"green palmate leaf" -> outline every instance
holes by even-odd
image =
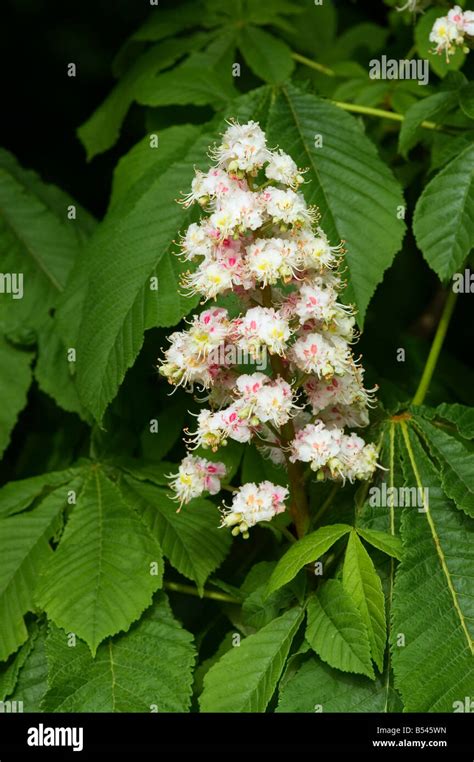
[[[170,9],[154,8],[148,18],[142,25],[132,36],[131,40],[142,41],[158,41],[173,36],[180,31],[200,25],[203,20],[203,16],[205,12],[202,3],[197,0],[190,0],[190,2],[178,5],[180,7]]]
[[[77,382],[81,400],[97,418],[101,418],[106,406],[110,402],[142,345],[144,330],[157,324],[172,324],[194,306],[195,300],[179,298],[179,263],[174,254],[172,242],[181,227],[190,222],[190,213],[184,211],[176,202],[179,193],[189,182],[193,165],[201,159],[202,143],[200,151],[191,152],[189,160],[182,160],[194,142],[192,137],[187,133],[182,135],[180,143],[173,139],[174,153],[170,156],[166,151],[161,161],[156,162],[110,212],[91,241],[87,254],[90,272],[89,285],[84,304],[82,321],[77,344]]]
[[[435,171],[441,168],[458,155],[466,148],[470,145],[474,137],[474,133],[470,131],[463,132],[465,133],[453,135],[439,132],[434,134],[432,138],[431,151],[431,157],[430,170]]]
[[[235,86],[235,79],[233,69],[233,65],[235,61],[236,53],[237,29],[232,27],[229,29],[220,31],[201,53],[203,61],[203,65],[214,70],[221,73],[224,83],[227,82],[227,86],[231,85],[232,91]]]
[[[130,490],[125,490],[126,499],[139,511],[150,530],[161,546],[164,554],[178,571],[190,579],[194,580],[198,588],[202,592],[204,584],[211,573],[221,564],[228,552],[231,542],[231,535],[219,527],[219,512],[211,502],[204,499],[196,499],[176,513],[178,506],[169,492],[148,483],[127,479],[126,484]]]
[[[42,702],[42,711],[57,712],[184,712],[189,708],[195,652],[190,633],[184,630],[173,615],[165,595],[161,593],[156,597],[156,601],[139,622],[133,625],[129,632],[109,640],[98,648],[95,660],[85,644],[77,640],[73,648],[69,647],[67,634],[62,630],[53,626],[48,636],[46,646],[49,669],[49,688]]]
[[[299,166],[310,168],[304,178],[311,183],[304,187],[306,200],[320,207],[322,226],[334,245],[342,239],[348,242],[346,258],[348,285],[344,299],[356,302],[361,325],[367,306],[376,288],[401,245],[406,224],[396,216],[404,202],[400,188],[390,171],[378,156],[375,148],[354,118],[337,107],[311,94],[302,92],[292,85],[287,85],[276,98],[270,112],[267,132],[270,145],[278,144],[293,157]]]
[[[169,451],[180,437],[182,433],[186,413],[186,409],[181,401],[176,404],[172,404],[160,413],[157,417],[152,430],[150,423],[143,432],[140,439],[142,455],[147,460],[153,462],[159,462]]]
[[[425,437],[431,451],[439,462],[441,469],[441,478],[444,490],[448,496],[453,499],[457,507],[464,511],[469,516],[474,517],[474,451],[466,447],[463,443],[440,428],[417,416],[415,420],[417,425]]]
[[[75,362],[68,360],[68,351],[62,339],[55,319],[48,317],[38,333],[38,343],[39,355],[34,372],[35,378],[41,390],[53,398],[64,410],[76,413],[86,421],[87,415],[80,403],[75,386]]]
[[[294,596],[293,591],[289,588],[279,589],[267,597],[266,592],[267,582],[275,565],[275,562],[259,562],[252,567],[241,588],[241,593],[245,596],[242,606],[242,621],[245,626],[256,629],[260,629],[278,616],[282,609],[288,608]]]
[[[76,348],[89,278],[88,247],[85,247],[81,253],[76,259],[64,290],[58,299],[54,319],[66,353],[66,348]],[[74,383],[76,386],[76,365],[74,365]]]
[[[161,74],[153,78],[149,78],[134,90],[136,99],[140,104],[154,107],[168,105],[185,105],[190,104],[201,106],[210,104],[217,108],[223,105],[238,94],[225,71],[214,70],[209,64],[209,59],[205,54],[195,53],[172,71]]]
[[[292,609],[271,622],[256,633],[242,640],[239,647],[234,647],[210,668],[204,679],[204,689],[200,699],[201,712],[264,712],[274,692],[284,666],[294,636],[302,620],[303,614],[300,609]]]
[[[469,118],[474,119],[474,83],[471,82],[462,87],[459,94],[459,103],[461,107],[464,112]]]
[[[65,488],[59,488],[45,499],[39,507],[33,510],[0,520],[0,540],[2,548],[2,554],[0,562],[0,661],[4,660],[27,640],[28,634],[24,620],[25,614],[33,609],[33,600],[39,574],[43,567],[52,561],[52,552],[48,542],[57,529],[60,515],[66,504],[67,494]]]
[[[357,531],[362,538],[388,555],[373,554],[377,572],[380,576],[385,600],[387,623],[391,621],[392,600],[396,568],[395,558],[401,557],[404,550],[400,548],[400,525],[401,511],[396,500],[391,501],[388,495],[396,496],[400,494],[397,490],[405,484],[400,460],[397,455],[401,436],[400,427],[392,420],[388,420],[384,427],[381,445],[380,462],[384,468],[376,479],[379,489],[389,489],[385,499],[367,500],[357,514]],[[385,685],[386,703],[383,711],[402,711],[400,700],[394,688],[394,678],[390,651],[388,651],[384,665],[383,681]]]
[[[358,528],[357,531],[360,536],[372,545],[390,556],[400,560],[402,556],[402,544],[399,537],[388,533],[371,529],[366,529]]]
[[[116,485],[106,477],[99,467],[94,465],[85,481],[61,541],[38,585],[37,602],[57,625],[75,633],[87,642],[94,655],[100,642],[108,636],[129,628],[151,602],[153,592],[161,585],[163,565],[159,544],[136,514],[124,501]]]
[[[33,645],[33,637],[30,636],[29,638],[16,654],[12,655],[6,664],[2,666],[0,673],[0,702],[13,693],[17,682],[19,673],[28,658]]]
[[[291,27],[284,36],[288,39],[292,48],[318,58],[334,46],[337,27],[337,14],[333,4],[323,3],[319,5],[311,4],[300,10],[299,14],[291,20]],[[318,29],[318,35],[313,34],[316,24]]]
[[[252,628],[251,631],[260,629],[278,616],[288,605],[293,597],[291,591],[287,590],[279,590],[267,597],[266,594],[266,584],[263,584],[247,596],[242,605],[242,620],[244,625],[248,628]]]
[[[436,408],[436,412],[439,417],[447,420],[455,424],[460,435],[465,438],[470,439],[474,439],[474,408],[459,404],[447,404],[443,403]]]
[[[296,673],[300,668],[302,664],[313,657],[313,653],[311,647],[305,638],[301,643],[300,647],[293,651],[287,660],[282,676],[279,682],[278,691],[280,696],[287,683]]]
[[[351,101],[358,104],[369,106],[377,106],[383,102],[390,90],[390,85],[386,82],[377,82],[373,80],[367,80],[367,72],[363,69],[363,77],[354,78],[342,83],[333,94],[333,99],[339,101]]]
[[[371,559],[354,530],[350,534],[344,560],[343,571],[343,584],[346,591],[351,596],[359,611],[367,629],[373,658],[380,672],[382,672],[386,638],[385,604],[381,581]]]
[[[216,663],[233,645],[233,640],[236,633],[231,631],[226,634],[213,655],[201,662],[196,668],[194,675],[194,680],[193,691],[195,696],[199,696],[203,689],[203,680],[212,665]]]
[[[305,713],[324,712],[381,712],[386,711],[387,697],[385,686],[382,677],[378,677],[375,682],[366,677],[356,675],[342,674],[321,662],[316,656],[305,662],[291,678],[286,682],[281,692],[277,712]]]
[[[268,32],[247,24],[240,32],[238,40],[239,47],[245,61],[255,74],[266,82],[273,84],[284,82],[291,74],[294,68],[294,61],[292,57],[290,48],[285,43]]]
[[[257,0],[245,0],[240,15],[250,22],[263,25],[268,24],[279,26],[280,20],[280,14],[284,15],[297,16],[302,12],[302,8],[292,0],[270,0],[264,4]]]
[[[205,168],[208,162],[206,153],[215,133],[207,134],[194,141],[187,132],[171,157],[156,162],[110,212],[91,241],[87,253],[90,275],[88,292],[85,301],[77,348],[77,383],[81,401],[100,420],[106,407],[115,395],[128,367],[132,364],[142,344],[144,331],[152,326],[174,324],[195,305],[196,300],[176,296],[180,289],[178,280],[180,266],[171,243],[191,220],[192,211],[185,211],[176,202],[180,192],[187,189],[192,179],[194,167]],[[231,112],[243,121],[256,114],[268,102],[269,92],[265,89],[238,99]],[[156,283],[152,277],[158,277],[158,290],[151,289]]]
[[[329,665],[345,672],[353,672],[363,674],[373,679],[374,675],[371,659],[371,653],[367,630],[357,607],[350,596],[345,590],[341,582],[337,580],[328,580],[315,595],[310,598],[307,608],[308,624],[307,622],[306,638],[315,652]]]
[[[108,96],[87,121],[79,127],[78,134],[86,150],[89,159],[113,146],[119,136],[121,125],[140,87],[144,87],[146,82],[154,77],[156,73],[172,65],[184,54],[198,48],[208,40],[208,34],[199,34],[176,40],[168,40],[152,47],[137,59]]]
[[[19,513],[29,506],[37,498],[45,495],[53,488],[66,483],[72,479],[81,472],[81,468],[72,468],[62,471],[55,471],[21,480],[10,482],[0,488],[0,518],[5,518],[14,514]]]
[[[185,146],[198,138],[202,128],[189,124],[166,128],[160,132],[148,135],[139,142],[124,156],[120,159],[114,171],[110,208],[114,206],[130,192],[133,187],[144,175],[155,167],[158,174],[162,169],[165,161],[173,162],[181,155]]]
[[[452,712],[456,701],[464,702],[465,697],[471,695],[474,676],[473,642],[474,602],[470,581],[474,574],[474,545],[472,541],[473,521],[457,511],[443,493],[436,468],[430,461],[416,437],[406,425],[402,424],[406,448],[403,453],[407,484],[423,490],[426,486],[429,491],[429,500],[425,502],[426,513],[407,508],[403,514],[401,533],[404,546],[404,558],[397,571],[393,600],[392,657],[396,686],[401,693],[406,711],[423,712]]]
[[[429,36],[435,22],[438,17],[446,15],[446,8],[431,8],[425,11],[420,17],[415,29],[415,42],[419,58],[428,60],[433,71],[441,77],[443,77],[450,72],[461,68],[465,60],[465,54],[460,45],[453,56],[449,56],[449,64],[446,60],[444,53],[439,54],[433,53],[435,46],[430,40]]]
[[[317,560],[325,553],[342,537],[351,531],[351,526],[344,524],[335,524],[318,529],[292,545],[279,561],[269,580],[267,594],[276,590],[293,579],[304,566]]]
[[[443,403],[436,408],[422,407],[422,416],[431,420],[437,418],[446,420],[455,425],[460,435],[466,439],[470,439],[474,438],[474,409],[468,406],[459,404],[449,404]]]
[[[0,409],[0,457],[9,444],[11,432],[15,425],[19,414],[26,404],[28,391],[31,381],[31,371],[30,366],[33,354],[16,348],[10,344],[0,335],[0,398],[2,402]]]
[[[363,22],[361,23],[352,25],[335,40],[334,44],[329,52],[331,60],[346,59],[350,58],[362,49],[371,53],[375,53],[383,48],[388,35],[388,29],[371,22]]]
[[[169,475],[176,471],[176,464],[166,461],[162,461],[158,463],[144,461],[123,456],[113,458],[113,465],[140,481],[148,481],[160,486],[169,487],[170,480]]]
[[[65,223],[69,231],[76,240],[77,245],[81,246],[88,238],[96,226],[96,221],[92,215],[82,207],[70,196],[64,191],[56,186],[44,183],[34,171],[23,169],[12,154],[0,148],[0,166],[10,174],[30,193],[38,198],[60,221]],[[73,211],[70,206],[73,205],[75,217],[68,218],[69,213]]]
[[[400,131],[398,147],[401,154],[406,157],[408,152],[421,138],[420,126],[423,121],[439,118],[440,122],[449,110],[457,105],[458,99],[458,93],[455,91],[442,91],[422,99],[409,108],[405,114]]]
[[[440,171],[428,184],[418,200],[415,210],[413,228],[417,243],[430,267],[444,280],[452,276],[461,266],[474,245],[474,219],[472,213],[474,202],[474,145],[469,145]]]
[[[241,586],[240,587],[241,595],[247,596],[260,588],[264,584],[267,582],[276,564],[274,561],[259,561],[252,566],[248,572]]]
[[[41,700],[46,692],[48,685],[47,681],[48,671],[45,648],[46,632],[46,626],[42,625],[34,628],[27,645],[30,646],[27,657],[19,672],[17,681],[13,691],[8,700],[22,702],[24,713],[41,712]]]
[[[68,219],[68,208],[67,197],[55,189],[42,184],[35,175],[22,169],[8,152],[0,150],[0,253],[2,265],[2,273],[15,274],[16,280],[1,286],[5,293],[0,302],[0,327],[9,332],[34,328],[40,324],[64,287],[66,280],[79,249],[78,237],[74,229],[75,221]],[[58,209],[58,200],[63,209]]]

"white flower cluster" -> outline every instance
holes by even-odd
[[[378,463],[376,449],[354,434],[344,434],[345,427],[367,426],[372,393],[363,387],[363,371],[354,358],[350,346],[355,340],[355,320],[351,309],[337,301],[342,279],[334,271],[343,253],[342,245],[332,246],[317,222],[317,211],[308,207],[299,188],[305,179],[292,158],[280,150],[270,150],[258,122],[241,125],[232,122],[212,154],[217,164],[206,173],[197,170],[185,206],[197,202],[205,212],[201,220],[190,225],[181,241],[182,257],[193,265],[183,278],[186,288],[208,300],[232,291],[242,300],[242,313],[232,319],[225,308],[216,305],[192,316],[187,329],[171,334],[159,371],[172,385],[193,388],[195,384],[207,390],[209,407],[198,414],[196,430],[189,435],[188,445],[216,450],[231,440],[243,443],[255,442],[263,454],[276,463],[308,463],[320,479],[369,479]],[[268,482],[243,485],[235,495],[232,507],[224,511],[222,525],[245,537],[250,527],[284,510],[288,490]],[[188,454],[171,484],[181,504],[206,491],[215,494],[224,472],[206,471],[219,465]],[[267,372],[239,372],[241,354]]]
[[[248,529],[260,521],[269,521],[276,515],[286,510],[285,501],[289,494],[288,489],[268,481],[257,484],[248,482],[238,489],[233,499],[232,506],[223,511],[222,526],[233,527],[232,535],[242,534],[244,539],[248,538]]]
[[[186,206],[196,201],[210,214],[199,223],[191,223],[182,240],[182,250],[185,261],[198,262],[198,268],[185,274],[183,282],[190,294],[197,293],[208,299],[231,290],[246,291],[270,284],[290,280],[305,269],[328,267],[335,264],[340,247],[331,247],[323,231],[319,227],[314,234],[310,225],[315,218],[314,210],[308,208],[298,188],[304,179],[291,157],[281,151],[268,151],[264,133],[256,123],[250,122],[246,125],[231,125],[224,136],[222,144],[212,152],[218,164],[206,173],[198,171],[192,183],[192,189],[183,202]],[[254,188],[253,177],[263,170],[266,182]]]
[[[273,379],[262,373],[258,372],[250,375],[244,374],[236,377],[235,385],[231,390],[236,400],[228,406],[214,411],[205,409],[200,412],[197,419],[198,425],[197,431],[192,435],[191,440],[197,446],[208,447],[216,451],[219,446],[226,444],[229,438],[241,443],[247,443],[258,433],[264,431],[262,424],[270,424],[275,427],[281,427],[289,420],[297,409],[294,393],[290,384],[280,377]]]
[[[354,433],[346,435],[337,427],[329,428],[320,420],[315,424],[309,424],[299,431],[292,443],[290,459],[293,463],[298,460],[309,463],[312,470],[317,472],[319,478],[338,478],[347,479],[352,482],[356,479],[366,480],[371,476],[377,464],[377,452],[375,446],[371,444],[366,445],[363,439]]]
[[[465,12],[460,6],[456,5],[449,11],[447,15],[436,19],[429,37],[430,41],[435,44],[435,52],[439,54],[444,53],[449,63],[449,57],[455,54],[457,48],[461,48],[467,53],[469,49],[466,44],[466,37],[474,37],[474,11],[466,10]]]
[[[171,486],[175,493],[176,498],[180,504],[179,511],[183,504],[187,503],[192,499],[201,495],[205,492],[209,492],[212,496],[216,494],[221,490],[221,479],[225,477],[226,473],[226,468],[224,464],[219,462],[212,462],[200,457],[191,455],[187,455],[180,464],[177,474],[170,475],[171,481]]]

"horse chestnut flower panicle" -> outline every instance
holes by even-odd
[[[342,279],[334,272],[344,252],[342,244],[331,245],[320,225],[318,209],[308,207],[301,191],[305,177],[292,158],[279,149],[270,149],[259,123],[251,121],[246,124],[230,123],[219,145],[210,151],[215,164],[208,172],[197,171],[189,193],[181,202],[187,207],[196,202],[203,210],[201,221],[191,223],[181,239],[182,259],[190,265],[182,284],[192,294],[199,294],[205,302],[235,292],[243,306],[240,314],[232,318],[224,307],[212,305],[193,315],[186,329],[171,334],[159,371],[173,386],[207,389],[207,407],[197,415],[195,431],[187,433],[187,445],[217,451],[231,440],[245,444],[252,442],[272,462],[295,472],[295,463],[308,464],[318,479],[346,480],[369,479],[377,466],[377,448],[345,428],[366,426],[374,390],[363,389],[363,370],[356,362],[350,349],[356,338],[352,308],[337,301]],[[223,484],[234,493],[232,505],[223,509],[221,525],[246,538],[251,527],[286,510],[287,504],[298,509],[292,480],[287,488],[267,482],[243,484],[239,489]],[[204,493],[217,494],[226,475],[225,465],[188,453],[170,483],[181,506]],[[257,365],[254,374],[238,371],[241,365]]]

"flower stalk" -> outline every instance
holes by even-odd
[[[416,406],[423,404],[431,382],[451,319],[457,300],[457,293],[451,290],[448,294],[438,326],[428,355],[418,387],[411,403]]]

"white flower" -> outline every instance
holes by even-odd
[[[290,384],[280,377],[273,379],[262,373],[258,372],[253,374],[246,374],[239,377],[236,382],[236,391],[239,397],[235,406],[240,416],[248,420],[253,427],[260,427],[262,423],[272,423],[278,427],[284,425],[296,410],[294,395]]]
[[[214,451],[226,443],[229,438],[241,443],[248,443],[252,439],[259,421],[248,417],[246,406],[239,399],[226,408],[215,412],[206,409],[201,411],[197,417],[198,426],[196,432],[189,439],[197,446],[209,447]]]
[[[314,373],[320,378],[330,379],[334,374],[341,375],[347,372],[350,359],[350,351],[345,341],[335,342],[333,337],[326,334],[311,332],[298,339],[292,347],[289,356],[296,366],[305,373]]]
[[[459,30],[463,30],[464,24],[464,16],[462,8],[458,5],[456,5],[448,12],[447,17],[448,21],[454,24]]]
[[[474,35],[474,11],[470,10],[464,11],[459,5],[455,5],[448,13],[447,17],[448,21],[455,25],[457,29],[461,34],[462,37],[465,34]],[[461,39],[457,41],[461,44],[463,40]]]
[[[258,372],[251,374],[244,374],[240,375],[236,382],[236,387],[241,396],[247,398],[254,398],[257,393],[262,387],[264,384],[269,382],[269,378],[264,373]]]
[[[474,36],[474,11],[470,10],[466,10],[463,14],[463,30],[466,34],[470,36]]]
[[[212,254],[214,247],[214,242],[209,233],[209,226],[196,223],[192,223],[188,228],[181,242],[181,246],[185,260],[192,261],[198,257],[206,257]]]
[[[253,356],[260,357],[263,346],[267,347],[270,352],[281,355],[285,353],[286,344],[291,334],[288,321],[284,318],[273,308],[266,308],[258,306],[248,310],[244,317],[235,322],[239,345]]]
[[[294,306],[295,313],[299,318],[299,322],[303,324],[310,320],[317,320],[326,324],[330,322],[335,313],[335,308],[337,297],[336,291],[330,286],[326,287],[316,280],[315,281],[303,282],[300,287],[297,301]]]
[[[253,411],[253,413],[260,422],[266,423],[271,422],[275,427],[280,427],[288,421],[292,414],[295,408],[293,391],[290,385],[279,376],[275,381],[272,381],[261,387],[256,394],[256,402]]]
[[[235,441],[242,443],[247,443],[251,440],[258,425],[258,421],[248,416],[246,406],[243,402],[239,400],[228,407],[222,410],[218,413],[225,435]]]
[[[311,464],[311,469],[317,471],[321,468],[326,465],[329,460],[337,455],[340,449],[341,438],[343,436],[341,431],[337,429],[328,429],[320,420],[315,424],[309,424],[299,431],[297,433],[291,444],[291,451],[290,460],[294,462],[298,461],[307,462]]]
[[[355,320],[350,307],[337,304],[334,311],[332,322],[327,327],[327,333],[336,335],[349,343],[353,342],[355,326]]]
[[[285,502],[289,493],[287,488],[265,481],[258,484],[250,482],[243,485],[234,495],[231,507],[223,510],[221,527],[233,527],[232,535],[242,534],[244,538],[248,538],[248,529],[263,521],[269,521],[276,515],[286,510]]]
[[[197,416],[197,430],[190,438],[196,447],[201,446],[205,448],[210,447],[214,452],[225,440],[225,433],[222,420],[220,414],[204,408]]]
[[[338,257],[343,253],[342,245],[334,246],[330,246],[327,236],[322,229],[318,227],[315,235],[310,228],[303,227],[291,232],[292,239],[296,244],[298,250],[300,266],[303,269],[313,269],[320,270],[333,267],[337,264]]]
[[[177,474],[169,475],[173,480],[169,485],[175,493],[175,497],[180,503],[179,511],[182,505],[188,503],[194,498],[198,497],[207,491],[212,495],[216,494],[220,491],[221,485],[220,481],[226,474],[226,468],[224,464],[220,462],[212,462],[200,457],[194,456],[189,454],[181,461]]]
[[[255,230],[263,224],[262,209],[257,194],[250,191],[238,190],[230,193],[222,199],[216,205],[216,209],[209,219],[211,226],[219,232],[220,238],[226,238],[231,235],[248,230]]]
[[[218,295],[233,288],[232,271],[225,268],[217,261],[207,260],[193,273],[187,273],[182,280],[184,287],[188,289],[189,294],[203,294],[207,299],[214,298]]]
[[[347,479],[352,483],[355,479],[366,480],[372,476],[377,466],[377,451],[375,445],[371,444],[365,444],[364,440],[353,432],[349,435],[343,435],[339,452],[336,459],[330,464],[331,475],[339,475],[343,480]]]
[[[361,480],[367,480],[372,477],[378,465],[377,460],[377,447],[373,444],[365,444],[361,451],[357,455],[350,463],[347,468],[346,474],[348,479],[352,481],[356,479]]]
[[[363,371],[352,365],[343,376],[334,376],[330,381],[320,380],[314,377],[305,382],[304,389],[312,407],[313,414],[316,415],[326,408],[337,405],[355,405],[362,409],[372,403],[372,395],[375,389],[366,391],[363,386]]]
[[[246,259],[248,271],[257,283],[261,283],[263,286],[275,284],[280,278],[285,281],[291,279],[298,270],[297,248],[294,242],[285,239],[272,237],[267,239],[257,238],[246,250]]]
[[[228,336],[230,328],[230,323],[227,310],[223,308],[215,308],[206,310],[194,316],[191,326],[188,332],[189,339],[192,347],[195,353],[198,357],[205,356],[220,347]]]
[[[347,435],[343,434],[342,430],[334,426],[329,429],[321,420],[314,424],[309,424],[299,431],[291,444],[291,452],[290,459],[293,463],[298,460],[310,463],[311,469],[318,472],[318,478],[329,476],[333,479],[348,479],[351,483],[356,479],[365,480],[371,477],[377,465],[377,451],[375,445],[371,444],[366,445],[362,439],[354,433]]]
[[[283,190],[273,187],[269,187],[260,192],[262,204],[275,223],[283,223],[286,225],[300,225],[306,223],[310,223],[312,219],[312,214],[307,207],[304,197],[301,193],[297,193],[290,189]]]
[[[211,385],[213,377],[212,365],[204,355],[196,353],[195,348],[186,332],[175,332],[168,338],[172,345],[164,354],[164,359],[161,363],[159,371],[173,385],[191,386],[195,384],[201,384],[205,389]]]
[[[359,428],[367,426],[369,422],[368,412],[366,408],[360,408],[354,405],[338,405],[323,409],[319,414],[319,419],[323,421],[328,428],[337,427],[341,429],[347,427],[354,428]]]
[[[247,190],[247,185],[244,180],[229,174],[222,169],[213,167],[207,173],[197,170],[191,185],[192,191],[185,197],[184,206],[188,206],[196,201],[203,205],[207,204],[218,197],[222,199],[232,192],[240,189]]]
[[[231,172],[239,170],[245,172],[253,172],[261,167],[270,158],[270,153],[266,146],[266,136],[257,122],[249,121],[246,125],[241,125],[232,122],[223,135],[221,145],[214,149],[211,153],[219,165]]]
[[[304,178],[298,169],[296,164],[292,158],[281,150],[270,153],[270,159],[265,169],[265,174],[268,179],[274,180],[279,183],[290,186],[292,189],[296,189],[300,184],[304,182]]]
[[[446,58],[449,62],[449,56],[455,52],[455,44],[463,44],[463,34],[455,22],[450,20],[448,16],[438,18],[434,23],[432,30],[429,36],[429,40],[437,45],[435,51],[439,54],[445,52]]]

